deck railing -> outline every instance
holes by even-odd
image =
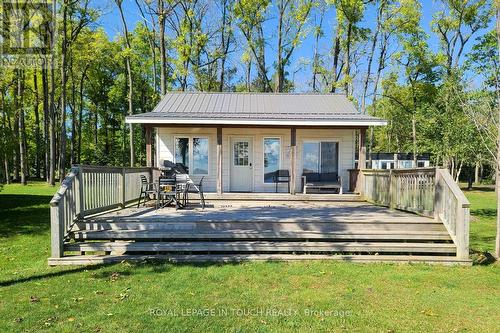
[[[469,254],[469,233],[470,211],[470,204],[465,196],[446,169],[436,169],[436,182],[435,211],[435,218],[443,222],[453,240],[457,247],[457,256],[461,258],[468,258]]]
[[[470,204],[465,196],[446,169],[424,168],[411,169],[377,170],[367,169],[362,171],[363,179],[362,194],[367,201],[392,208],[416,213],[424,216],[433,217],[443,223],[457,247],[457,258],[468,258],[469,252],[469,238]]]
[[[63,253],[63,244],[66,237],[78,220],[90,215],[100,213],[125,206],[139,199],[141,184],[140,176],[144,174],[150,181],[159,176],[157,169],[148,167],[140,168],[130,168],[80,165],[73,167],[62,183],[60,188],[50,202],[51,210],[51,249],[52,257],[61,257]]]

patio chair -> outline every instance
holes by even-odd
[[[188,197],[189,183],[192,182],[190,179],[188,174],[182,173],[178,173],[174,175],[176,176],[175,177],[176,203],[176,208],[179,208],[179,202],[181,206],[185,206],[187,205]]]
[[[188,185],[188,193],[198,193],[200,197],[200,202],[203,210],[205,207],[205,201],[203,189],[203,182],[204,178],[203,176],[197,184],[195,183],[191,180]],[[189,199],[188,196],[187,199]],[[186,204],[188,203],[187,201]]]
[[[147,177],[143,175],[140,175],[141,183],[141,190],[138,203],[137,206],[139,209],[141,202],[142,197],[143,199],[143,207],[147,201],[151,200],[151,195],[155,196],[157,195],[157,191],[156,184],[148,181]]]
[[[273,175],[273,181],[275,182],[276,186],[275,192],[278,193],[278,184],[281,183],[287,183],[288,189],[288,193],[290,193],[290,174],[288,170],[277,170],[275,173],[274,177]]]
[[[178,205],[177,198],[176,183],[174,178],[159,177],[159,183],[157,197],[156,209],[165,207],[173,202],[175,202],[177,209]]]

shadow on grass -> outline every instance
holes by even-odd
[[[63,270],[55,272],[50,272],[43,274],[34,275],[26,277],[3,281],[0,281],[0,287],[6,287],[24,283],[33,282],[50,278],[55,278],[84,272],[97,271],[101,269],[116,268],[112,270],[99,272],[94,275],[95,278],[102,279],[112,279],[114,275],[119,276],[129,276],[135,273],[133,269],[142,268],[150,269],[152,273],[161,274],[170,272],[174,266],[179,267],[188,266],[202,269],[213,266],[223,266],[232,265],[234,266],[242,264],[244,262],[227,262],[223,263],[217,262],[189,263],[176,263],[158,259],[148,259],[138,262],[125,260],[120,263],[107,263],[91,265],[79,266],[73,269]],[[126,271],[127,266],[133,270],[131,271]],[[280,261],[269,261],[277,264]],[[125,267],[120,265],[127,265]]]
[[[469,189],[466,187],[461,187],[461,190],[465,192],[470,192],[474,191],[481,192],[494,192],[495,190],[495,186],[493,185],[483,185],[481,186],[474,186],[470,189]]]
[[[497,210],[495,209],[474,209],[470,211],[473,216],[477,216],[494,218],[497,216]]]
[[[484,266],[490,265],[496,262],[495,258],[492,254],[488,252],[474,251],[471,256],[473,261],[474,266],[475,265],[479,265]]]
[[[48,231],[50,227],[50,215],[48,202],[49,203],[52,196],[32,195],[0,195],[0,237],[9,237],[14,235],[36,233],[42,233]]]
[[[85,271],[91,271],[100,269],[104,267],[109,267],[114,266],[111,264],[102,264],[100,265],[82,266],[72,269],[46,273],[47,274],[32,275],[32,276],[15,279],[0,282],[0,287],[5,287],[14,285],[22,283],[32,282],[49,278],[53,278],[78,273]]]

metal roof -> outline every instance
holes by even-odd
[[[336,94],[297,94],[275,93],[220,93],[198,92],[168,92],[157,106],[150,112],[126,117],[126,123],[173,124],[211,124],[300,125],[335,125],[354,126],[385,125],[387,121],[359,113],[351,102],[344,95]]]

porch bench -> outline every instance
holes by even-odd
[[[307,194],[307,190],[314,189],[318,191],[326,191],[337,190],[339,194],[343,194],[342,182],[341,177],[339,177],[337,173],[304,173],[302,176],[302,182],[303,194]]]

